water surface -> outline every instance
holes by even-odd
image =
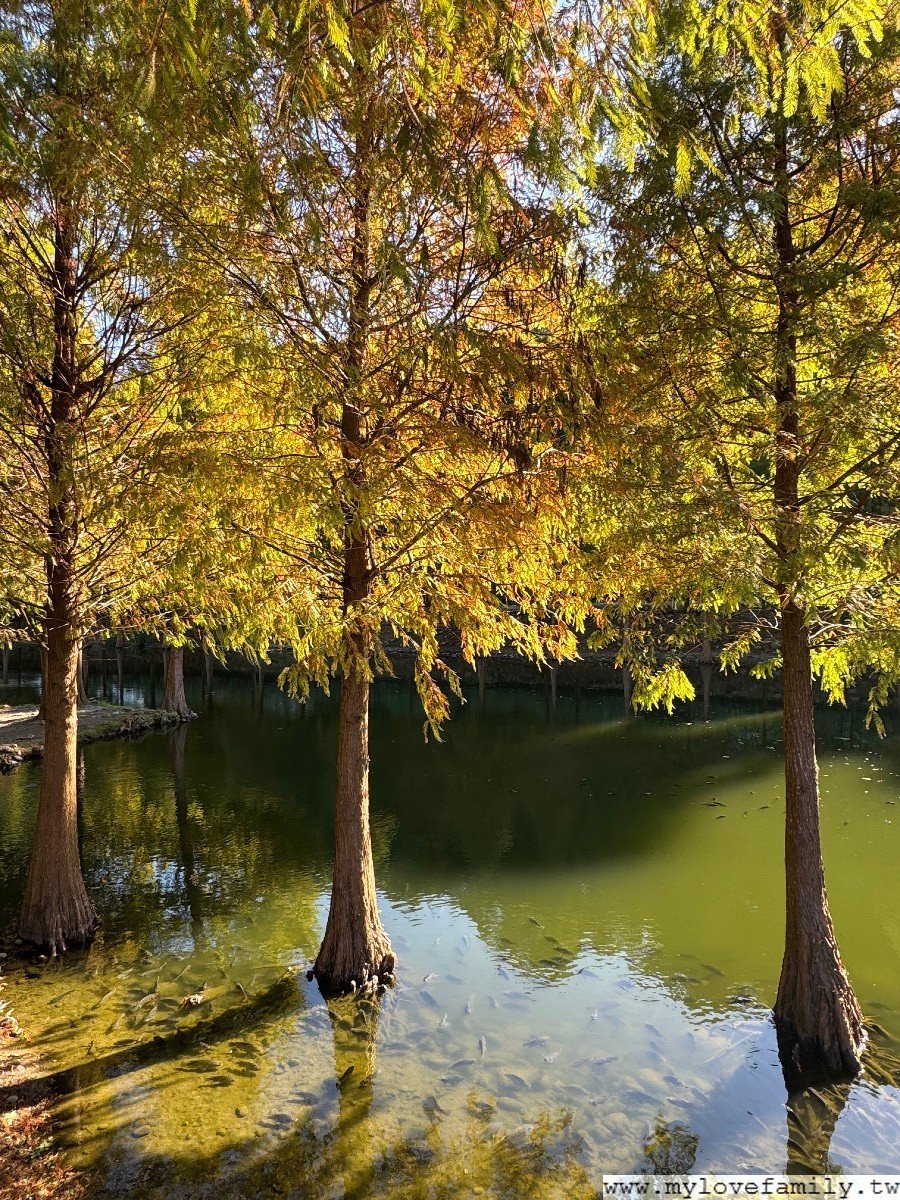
[[[781,762],[778,713],[738,707],[624,721],[619,698],[561,700],[554,714],[537,693],[499,689],[457,711],[442,744],[424,742],[420,715],[404,686],[377,687],[372,716],[372,823],[382,912],[399,958],[399,984],[376,1003],[349,999],[327,1006],[306,977],[327,913],[331,842],[331,782],[336,746],[335,703],[319,695],[302,709],[270,686],[257,695],[248,679],[217,679],[211,708],[199,721],[171,733],[90,746],[83,751],[83,852],[88,883],[104,918],[103,932],[89,952],[8,972],[8,995],[63,1090],[65,1134],[73,1159],[97,1171],[97,1196],[547,1196],[594,1195],[603,1171],[900,1171],[900,1093],[895,1054],[900,1031],[900,877],[897,870],[900,738],[868,735],[858,715],[831,709],[820,714],[824,843],[830,899],[846,964],[875,1033],[864,1079],[787,1100],[768,1012],[777,984],[783,926]],[[27,765],[0,782],[0,917],[14,918],[35,811],[39,766]],[[125,702],[143,699],[143,683],[127,686]]]

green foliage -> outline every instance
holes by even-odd
[[[869,668],[879,673],[872,702],[883,698],[895,673],[899,555],[900,443],[895,385],[900,327],[900,263],[895,252],[900,151],[895,101],[900,45],[895,18],[866,1],[844,9],[817,3],[709,5],[677,0],[644,6],[616,46],[609,96],[594,115],[602,152],[596,159],[592,238],[585,248],[597,282],[586,288],[580,319],[593,348],[595,372],[606,388],[601,412],[587,414],[603,452],[601,479],[583,481],[582,492],[596,558],[634,564],[627,603],[707,611],[726,640],[722,664],[732,668],[776,628],[779,605],[799,603],[813,638],[815,672],[832,700]],[[755,670],[775,669],[772,653]],[[695,634],[682,622],[685,645]],[[614,137],[616,158],[605,152]]]

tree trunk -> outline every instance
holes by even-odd
[[[394,971],[394,959],[388,937],[382,926],[378,911],[369,821],[369,768],[368,729],[370,684],[368,678],[355,671],[344,675],[341,683],[339,717],[339,740],[334,829],[335,842],[332,895],[325,934],[314,969],[324,994],[335,994],[374,985]]]
[[[775,139],[773,248],[778,265],[776,280],[778,308],[775,332],[774,383],[777,428],[774,481],[775,537],[778,560],[786,801],[785,838],[786,904],[785,950],[774,1013],[784,1074],[803,1084],[827,1075],[852,1076],[858,1072],[865,1037],[861,1012],[842,964],[827,903],[820,843],[818,781],[809,634],[805,612],[796,593],[802,578],[802,530],[800,490],[804,452],[798,398],[798,320],[804,301],[798,285],[790,199],[791,176],[786,120],[780,120]]]
[[[182,721],[191,720],[195,715],[189,707],[185,696],[183,667],[184,649],[180,646],[174,646],[169,648],[166,658],[166,666],[165,687],[161,707],[165,710],[176,713]]]
[[[78,412],[76,394],[76,336],[77,272],[72,215],[64,200],[57,204],[54,250],[54,346],[50,403],[43,442],[47,471],[47,529],[50,551],[46,557],[46,593],[42,651],[44,742],[37,821],[19,927],[21,938],[57,953],[69,944],[85,942],[94,932],[99,920],[85,888],[79,854],[77,782],[77,693],[81,639],[78,632],[75,560],[78,520],[74,482],[73,450]]]
[[[360,496],[366,484],[363,378],[367,351],[373,279],[369,261],[369,220],[372,185],[370,171],[374,142],[370,82],[364,65],[356,66],[359,121],[352,158],[353,219],[348,324],[344,366],[345,386],[341,416],[341,450],[344,488],[341,500],[344,532],[343,591],[344,649],[340,698],[333,885],[326,932],[313,970],[324,993],[337,993],[361,987],[372,989],[393,979],[395,959],[378,913],[369,823],[369,761],[368,732],[371,644],[364,608],[372,580],[369,537],[360,509]]]
[[[98,919],[83,882],[78,843],[77,755],[77,684],[78,642],[67,623],[48,621],[47,687],[44,702],[45,720],[44,747],[37,821],[18,933],[24,940],[57,953],[88,940],[98,926]]]
[[[780,1048],[786,1071],[792,1063],[798,1075],[814,1078],[824,1072],[838,1076],[857,1074],[865,1035],[861,1013],[840,957],[827,902],[819,829],[819,801],[809,640],[803,612],[791,599],[782,608],[781,631],[786,804],[785,854],[786,882],[786,930],[785,951],[775,1010]]]

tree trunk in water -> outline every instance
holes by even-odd
[[[343,585],[344,655],[340,697],[333,884],[326,932],[313,970],[324,993],[337,993],[362,987],[370,990],[392,980],[395,960],[378,912],[369,822],[369,757],[368,734],[371,645],[364,609],[372,578],[369,536],[360,509],[360,496],[366,484],[363,374],[367,351],[373,278],[369,260],[370,166],[374,142],[372,97],[365,63],[355,66],[360,121],[352,152],[353,221],[344,392],[341,415],[341,451],[344,487],[341,499],[344,534]]]
[[[47,472],[47,529],[50,551],[47,555],[42,652],[42,705],[44,721],[44,747],[37,820],[19,926],[21,938],[56,952],[64,950],[68,944],[85,942],[94,932],[99,921],[84,884],[79,853],[77,783],[77,692],[81,639],[78,632],[78,595],[75,562],[78,520],[73,453],[78,413],[76,394],[76,310],[78,285],[72,214],[64,199],[57,202],[54,237],[54,346],[50,400],[44,437]]]
[[[77,689],[78,643],[68,622],[48,620],[44,747],[37,821],[19,927],[20,936],[26,941],[48,949],[54,954],[65,950],[68,945],[83,943],[91,937],[98,925],[97,913],[87,894],[81,870],[78,837],[77,760]]]
[[[165,686],[162,704],[164,710],[175,712],[183,722],[190,719],[195,715],[188,706],[185,694],[183,666],[184,650],[181,646],[169,648],[166,658],[166,667]]]
[[[333,886],[325,935],[315,963],[315,973],[324,994],[335,994],[388,982],[393,974],[395,960],[378,912],[369,821],[369,753],[368,748],[369,680],[357,672],[350,672],[342,678],[340,695],[337,788],[335,805]]]
[[[776,406],[774,493],[781,655],[786,798],[785,839],[786,903],[785,950],[774,1013],[782,1064],[790,1091],[826,1076],[853,1076],[858,1072],[865,1036],[861,1012],[842,964],[827,903],[819,828],[819,803],[809,631],[803,606],[795,591],[803,570],[803,529],[800,494],[804,455],[798,385],[798,321],[805,300],[796,277],[797,248],[793,235],[788,125],[782,114],[776,133],[773,179],[774,210],[773,246],[778,266],[775,282],[778,296],[773,389]]]
[[[786,799],[785,859],[786,877],[786,929],[785,952],[774,1012],[785,1073],[798,1083],[814,1081],[822,1075],[856,1075],[860,1066],[860,1054],[865,1038],[862,1015],[840,957],[827,902],[819,829],[819,802],[809,638],[803,612],[791,598],[782,605],[781,624],[782,672]]]

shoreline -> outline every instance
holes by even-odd
[[[78,745],[83,746],[94,742],[139,734],[181,723],[177,714],[161,709],[140,709],[96,703],[90,703],[78,707]],[[38,719],[36,706],[31,705],[16,706],[0,706],[0,774],[8,774],[24,762],[43,758],[43,721]]]

